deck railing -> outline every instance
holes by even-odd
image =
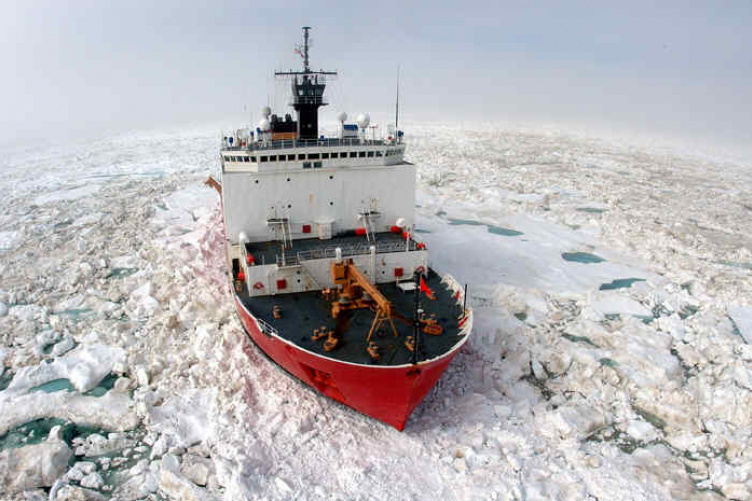
[[[257,141],[252,141],[244,146],[229,146],[223,145],[222,150],[233,151],[259,151],[283,149],[322,147],[365,146],[392,146],[402,144],[399,140],[389,141],[381,139],[339,138],[324,138],[326,139],[304,140],[297,139],[293,140]]]
[[[336,257],[336,249],[339,247],[342,253],[342,257],[349,257],[357,255],[365,255],[370,253],[370,247],[357,246],[338,246],[302,251],[285,251],[283,256],[277,253],[276,260],[276,264],[281,267],[284,266],[297,266],[304,261],[319,259],[330,259]],[[417,243],[411,240],[409,244],[403,241],[397,242],[384,242],[375,244],[377,254],[382,253],[389,253],[405,251],[408,244],[410,251],[417,250]]]
[[[465,291],[461,284],[449,274],[447,274],[442,277],[442,283],[455,293],[457,302],[461,307],[465,302]],[[473,312],[472,308],[467,307],[463,313],[464,320],[463,320],[457,335],[460,336],[465,336],[471,332],[473,324]]]
[[[254,317],[261,328],[261,331],[266,335],[270,337],[273,335],[279,335],[278,331],[272,326],[268,323],[262,319],[258,317]]]

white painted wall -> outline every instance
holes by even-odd
[[[382,214],[377,231],[386,231],[399,218],[404,218],[411,225],[414,220],[415,186],[415,167],[407,162],[396,165],[343,166],[314,169],[297,169],[267,173],[259,172],[232,172],[225,170],[222,180],[222,193],[227,236],[232,244],[236,244],[240,232],[245,231],[251,241],[267,241],[273,239],[273,234],[266,225],[266,220],[271,217],[289,217],[294,238],[310,238],[315,236],[315,221],[329,218],[334,221],[334,232],[361,227],[356,215],[364,208],[368,208],[372,199],[376,200],[378,209]],[[312,234],[302,234],[303,224],[311,224]]]
[[[250,266],[246,268],[246,283],[250,295],[267,295],[279,293],[289,293],[323,289],[334,285],[331,276],[331,269],[332,259],[321,259],[304,261],[301,266],[279,268],[276,264]],[[427,268],[428,251],[417,251],[376,254],[376,283],[386,283],[395,281],[394,268],[403,267],[403,279],[409,279],[418,265]],[[364,275],[369,276],[369,265],[370,255],[366,254],[352,257],[355,264]],[[277,290],[277,279],[285,279],[288,284],[285,290]],[[257,283],[261,283],[264,287],[258,288],[252,287]]]

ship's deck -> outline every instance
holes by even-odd
[[[306,350],[338,360],[365,365],[397,365],[412,363],[412,354],[404,344],[406,337],[413,334],[413,325],[394,318],[394,323],[399,336],[395,338],[387,322],[372,339],[379,347],[381,356],[379,361],[373,362],[366,351],[366,339],[375,315],[373,311],[366,309],[354,310],[339,347],[333,351],[327,353],[323,347],[324,340],[311,341],[313,330],[324,325],[329,329],[335,330],[337,322],[331,315],[331,304],[320,291],[250,298],[245,292],[239,295],[246,308],[255,316],[272,326],[279,335]],[[437,336],[420,333],[419,361],[435,358],[447,352],[461,341],[459,319],[462,313],[462,306],[457,303],[453,292],[442,284],[440,276],[430,270],[427,284],[437,299],[431,300],[421,294],[421,307],[427,316],[434,313],[444,332]],[[397,311],[406,317],[413,318],[414,292],[403,292],[394,283],[378,285],[383,295],[393,304]],[[271,312],[276,305],[282,310],[282,318],[275,320]]]

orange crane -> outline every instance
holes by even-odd
[[[332,303],[331,312],[333,318],[343,320],[339,321],[336,331],[331,331],[324,347],[328,351],[335,349],[339,344],[339,337],[346,328],[347,319],[340,316],[342,312],[359,309],[372,309],[376,312],[366,339],[367,351],[373,360],[379,360],[379,347],[371,341],[373,334],[379,330],[384,323],[388,323],[394,336],[399,337],[393,319],[397,319],[411,325],[415,325],[415,320],[406,317],[398,312],[394,306],[362,272],[357,267],[351,259],[336,263],[332,263],[331,268],[332,279],[337,288],[329,292],[339,292],[339,298]],[[435,336],[442,335],[443,329],[434,315],[417,319],[422,332]],[[414,336],[408,336],[405,341],[405,345],[409,351],[415,351],[415,341]],[[416,290],[416,294],[421,293]]]
[[[334,262],[331,267],[331,271],[334,284],[341,287],[339,299],[332,304],[332,317],[336,319],[342,311],[367,308],[374,308],[376,313],[367,337],[366,341],[370,342],[372,336],[383,324],[388,322],[395,337],[399,336],[392,318],[397,318],[403,320],[408,320],[398,313],[392,304],[360,271],[353,262],[352,258],[338,263]]]

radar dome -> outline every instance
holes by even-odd
[[[264,106],[261,111],[263,117],[264,116],[266,119],[271,113],[271,108],[268,106]]]
[[[271,126],[270,122],[268,119],[264,118],[259,122],[258,127],[262,132],[266,132],[270,130]]]
[[[359,114],[356,120],[358,126],[362,129],[363,129],[367,128],[370,123],[370,117],[368,113],[363,113]]]
[[[338,121],[339,121],[343,123],[346,121],[348,117],[346,112],[342,111],[337,116]]]

